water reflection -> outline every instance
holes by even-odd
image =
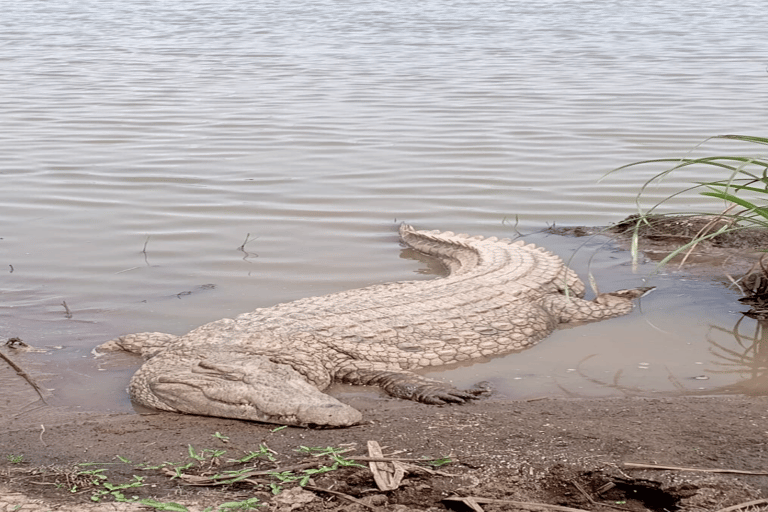
[[[661,382],[650,388],[646,385],[636,384],[637,378],[630,367],[622,366],[614,371],[609,379],[596,376],[594,370],[584,368],[599,354],[591,354],[581,359],[574,370],[580,379],[594,387],[627,396],[692,395],[742,394],[757,395],[768,395],[768,321],[751,319],[743,316],[730,328],[710,324],[705,338],[708,352],[714,358],[705,363],[697,360],[694,364],[701,367],[701,373],[691,372],[689,368],[681,367],[679,361],[673,360],[661,365],[664,371],[657,375],[667,381],[667,390]],[[567,396],[591,396],[593,392],[584,392],[559,383],[557,387]],[[634,370],[647,371],[652,364],[640,362]]]
[[[707,369],[708,373],[731,375],[740,379],[731,386],[727,386],[718,391],[741,393],[756,395],[763,395],[768,393],[768,320],[753,320],[742,316],[730,330],[717,326],[711,326],[707,339],[710,346],[710,351],[717,359],[712,362],[714,368]],[[730,346],[717,340],[718,336],[735,343]]]

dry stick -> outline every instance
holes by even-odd
[[[615,505],[606,503],[598,502],[592,498],[580,484],[574,480],[569,480],[570,483],[575,486],[580,493],[593,505],[600,505],[612,508],[619,510],[623,510],[625,511],[629,510],[629,509]]]
[[[47,405],[49,405],[42,394],[41,389],[34,380],[31,376],[30,376],[11,360],[4,354],[0,351],[0,357],[6,361],[11,367],[33,387],[39,396],[42,401]]]
[[[478,497],[450,497],[448,498],[444,498],[443,501],[459,501],[468,504],[467,501],[471,500],[478,504],[505,504],[520,507],[537,508],[541,510],[550,510],[558,512],[589,512],[583,509],[578,509],[562,506],[543,503],[514,501],[510,500],[494,499]]]
[[[386,457],[380,457],[358,456],[351,455],[346,458],[353,461],[368,462],[423,462],[425,463],[433,459],[415,458],[408,458]]]
[[[644,464],[625,462],[624,467],[632,469],[657,469],[661,470],[686,471],[712,473],[729,473],[751,475],[768,475],[768,472],[727,469],[714,468],[710,469],[669,466],[650,464]]]
[[[727,208],[713,219],[711,220],[702,228],[699,231],[694,237],[694,239],[701,236],[703,234],[708,232],[710,227],[715,225],[723,216],[736,206],[735,204]],[[683,266],[698,244],[697,242],[691,246],[684,256],[679,265],[678,268],[682,268]]]
[[[768,504],[768,499],[759,499],[752,501],[743,503],[725,508],[721,509],[715,512],[735,512],[739,511],[748,507],[765,504]]]
[[[39,406],[32,409],[26,410],[26,406],[27,407],[39,401],[37,399],[18,409],[21,411],[13,415],[13,418],[17,418],[22,415],[24,414],[28,414],[34,412],[47,406],[47,404],[44,404]]]
[[[49,446],[44,442],[42,437],[45,432],[45,428],[43,424],[41,424],[41,432],[39,436],[40,441],[45,447]]]
[[[362,501],[347,494],[318,487],[309,485],[305,485],[304,488],[311,491],[328,493],[342,498],[352,502],[368,508],[372,510],[376,510],[376,508]]]

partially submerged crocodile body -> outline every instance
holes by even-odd
[[[206,324],[182,336],[154,332],[128,335],[101,345],[98,350],[125,350],[141,354],[147,360],[132,378],[129,389],[132,400],[142,405],[166,411],[296,425],[350,426],[362,420],[360,412],[322,392],[333,382],[379,386],[392,396],[435,404],[467,401],[482,393],[482,389],[458,390],[445,383],[417,375],[412,370],[511,352],[534,345],[562,323],[595,321],[626,314],[632,310],[632,300],[643,295],[649,287],[602,294],[592,301],[583,300],[585,285],[560,258],[532,244],[434,231],[418,231],[407,225],[400,226],[401,240],[412,248],[440,259],[449,271],[449,276],[429,281],[396,282],[285,303]]]

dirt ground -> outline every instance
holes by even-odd
[[[357,510],[424,511],[456,510],[493,511],[663,511],[704,512],[768,511],[768,435],[768,396],[723,396],[507,401],[491,398],[460,406],[430,406],[381,397],[351,394],[343,399],[363,412],[364,424],[346,429],[306,429],[167,413],[115,414],[76,412],[46,406],[0,419],[0,512],[43,510],[162,510],[181,511],[224,510],[325,511]],[[383,456],[368,450],[371,441],[381,447]]]
[[[565,399],[512,402],[489,399],[462,406],[437,407],[386,399],[352,401],[365,415],[364,425],[336,430],[285,428],[233,420],[162,413],[142,415],[73,414],[47,409],[5,420],[0,438],[0,493],[8,509],[25,503],[21,510],[110,510],[115,496],[105,493],[105,482],[115,486],[141,480],[141,486],[121,490],[127,499],[138,498],[185,505],[188,510],[233,510],[220,505],[259,500],[271,510],[325,511],[346,510],[472,510],[468,504],[445,499],[475,497],[482,511],[565,510],[517,503],[543,503],[577,510],[682,511],[715,511],[762,497],[768,490],[768,398],[742,396],[571,400]],[[379,491],[366,461],[368,441],[377,441],[386,457],[407,459],[406,474],[397,490]],[[311,476],[306,490],[263,473],[233,484],[194,486],[202,475],[215,483],[214,475],[245,468]],[[301,447],[347,449],[342,460],[357,459],[366,467],[341,466],[331,472],[308,475],[302,471],[334,466],[330,456],[301,452]],[[632,468],[627,463],[753,472],[759,475]],[[268,447],[272,460],[263,455],[246,462],[232,462]],[[431,460],[434,465],[449,457],[450,463],[438,466],[412,460]],[[86,473],[101,469],[105,478],[93,478]],[[270,484],[283,486],[283,494],[274,495]],[[123,510],[143,510],[137,504]]]

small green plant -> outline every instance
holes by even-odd
[[[208,456],[212,459],[216,459],[226,453],[226,450],[204,449],[197,453],[192,445],[188,445],[188,452],[190,457],[203,463]]]
[[[222,434],[217,431],[211,436],[220,440],[225,443],[228,443],[229,441],[229,437]]]
[[[275,459],[272,451],[264,444],[259,444],[259,451],[250,451],[243,457],[239,459],[230,459],[229,462],[236,462],[245,463],[250,461],[256,458],[261,458],[263,457],[270,461],[274,461]]]
[[[245,468],[240,470],[231,470],[225,471],[221,473],[216,474],[210,477],[211,479],[216,481],[218,485],[231,484],[235,483],[239,481],[244,480],[252,476],[252,468]]]
[[[451,463],[452,459],[448,457],[442,457],[444,458],[440,458],[429,460],[425,460],[425,463],[431,466],[436,467],[440,467]]]
[[[301,446],[296,451],[312,454],[316,456],[328,456],[334,463],[329,466],[321,466],[318,468],[303,469],[297,474],[292,471],[276,472],[269,472],[270,476],[280,481],[280,483],[297,483],[302,487],[306,485],[312,477],[339,469],[341,467],[366,467],[350,459],[346,458],[340,455],[348,450],[330,447],[321,448]],[[277,490],[282,490],[279,486],[271,485],[272,491],[275,495]]]
[[[340,454],[345,452],[349,450],[331,447],[322,448],[320,447],[313,447],[301,446],[295,451],[318,456]]]
[[[173,464],[168,462],[164,462],[164,463],[157,465],[150,465],[145,463],[141,463],[135,466],[137,467],[137,468],[145,470],[153,470],[160,469],[162,468]]]
[[[195,462],[190,462],[184,465],[180,464],[172,464],[172,466],[175,472],[175,475],[171,477],[171,479],[178,478],[182,476],[182,471],[188,469],[189,469],[195,466]]]
[[[23,462],[24,455],[14,455],[11,454],[7,455],[7,460],[12,464],[19,464]]]
[[[254,497],[242,501],[236,502],[226,502],[219,505],[217,511],[237,510],[251,510],[263,506],[260,502],[258,498]]]
[[[142,505],[153,508],[156,510],[167,512],[189,512],[189,509],[183,505],[173,502],[161,502],[151,499],[143,499],[136,502]]]
[[[293,471],[289,471],[279,472],[273,471],[268,473],[269,475],[278,480],[282,483],[289,483],[294,482],[300,478],[293,473]]]
[[[83,476],[89,478],[92,485],[100,485],[102,481],[106,481],[107,477],[104,473],[106,470],[105,468],[91,470],[81,471],[76,474],[79,476]]]
[[[104,481],[100,482],[104,488],[96,490],[91,496],[91,500],[97,502],[101,501],[104,497],[111,496],[116,502],[127,502],[139,500],[137,496],[133,496],[132,498],[126,498],[125,494],[121,491],[128,489],[140,487],[144,486],[144,477],[134,475],[132,481],[124,484],[113,484],[107,481],[105,475],[99,473],[97,477],[106,479]]]
[[[324,448],[314,447],[300,446],[296,451],[312,455],[316,457],[323,456],[328,456],[333,460],[336,467],[343,466],[352,466],[365,467],[349,459],[343,457],[342,454],[350,450],[347,449],[328,447]]]

